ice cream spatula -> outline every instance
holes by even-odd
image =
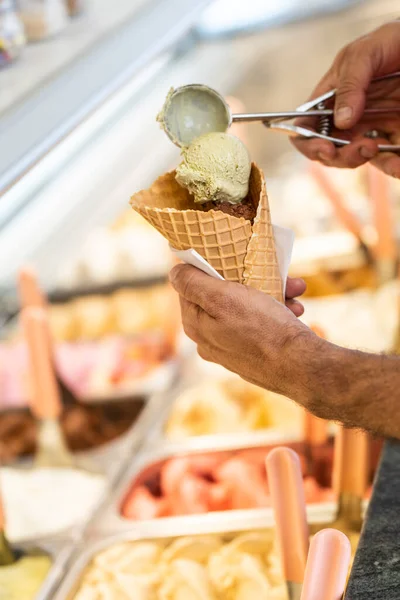
[[[315,535],[311,542],[305,573],[303,587],[300,600],[341,600],[345,589],[348,571],[351,558],[351,551],[350,542],[346,536],[340,531],[333,529],[324,529]]]
[[[369,459],[369,437],[365,432],[340,426],[335,439],[333,474],[333,487],[338,495],[338,511],[336,519],[332,526],[349,531],[359,532],[362,525],[362,505],[368,485]]]
[[[284,575],[287,586],[289,600],[300,600],[300,597],[306,564],[309,545],[309,532],[307,523],[306,508],[302,475],[299,457],[294,451],[288,448],[280,447],[271,451],[266,458],[266,466],[268,479],[275,519],[277,535]]]
[[[37,419],[39,424],[38,441],[38,450],[35,457],[35,466],[56,467],[72,467],[74,463],[73,457],[67,447],[59,422],[62,406],[54,370],[46,311],[39,308],[25,308],[22,312],[22,321],[24,334],[28,347],[31,380],[30,405],[32,412]]]
[[[32,307],[48,309],[47,299],[40,286],[35,271],[30,267],[26,266],[21,268],[18,274],[18,288],[20,303],[22,309]],[[64,382],[62,378],[58,376],[57,370],[55,369],[57,382],[63,405],[74,404],[78,402],[76,396],[68,386]],[[49,335],[51,336],[50,326],[49,328]]]
[[[1,494],[0,492],[0,567],[12,564],[16,559],[9,543],[6,537],[5,532],[5,518],[2,501]]]

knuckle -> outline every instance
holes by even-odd
[[[353,93],[357,92],[359,89],[359,84],[357,79],[355,75],[354,76],[350,75],[347,75],[340,81],[337,92],[337,97],[346,96]]]

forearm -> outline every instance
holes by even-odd
[[[291,389],[288,394],[316,415],[326,419],[341,421],[347,426],[362,428],[382,436],[400,438],[400,357],[379,355],[344,349],[317,338],[312,340],[307,340],[307,346],[298,354],[294,365]]]

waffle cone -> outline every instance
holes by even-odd
[[[253,162],[249,185],[249,195],[257,211],[253,226],[249,220],[229,215],[219,210],[201,210],[194,203],[193,198],[186,189],[180,186],[175,179],[175,171],[163,175],[157,179],[149,189],[140,191],[131,198],[131,206],[163,235],[173,247],[179,250],[194,249],[219,273],[227,280],[245,284],[268,293],[278,300],[282,301],[282,284],[279,273],[264,177],[259,168]]]
[[[272,226],[268,199],[266,188],[265,180],[261,171],[258,168],[252,171],[252,177],[253,183],[250,187],[249,193],[257,195],[252,201],[258,201],[257,212],[252,229],[252,234],[248,245],[244,263],[243,283],[258,290],[262,291],[270,295],[280,302],[283,302],[283,292],[282,283],[276,253],[275,243]]]

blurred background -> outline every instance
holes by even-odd
[[[154,120],[170,88],[189,83],[205,83],[223,94],[234,112],[289,111],[306,100],[343,45],[400,14],[396,0],[99,0],[0,0],[0,464],[30,466],[35,452],[43,450],[42,421],[60,422],[66,447],[81,459],[89,454],[110,485],[123,480],[115,498],[102,491],[101,502],[123,503],[126,520],[160,516],[159,472],[164,463],[136,479],[129,496],[125,494],[138,472],[135,459],[138,448],[202,437],[207,448],[222,447],[224,435],[259,431],[261,443],[291,439],[302,456],[304,439],[323,450],[317,467],[303,473],[308,480],[307,502],[331,501],[332,424],[317,424],[291,402],[255,388],[196,358],[195,349],[182,333],[177,298],[166,282],[173,261],[165,240],[129,207],[129,197],[178,164],[179,152]],[[290,273],[307,280],[304,321],[323,337],[344,346],[378,352],[397,352],[399,326],[398,243],[400,232],[400,185],[367,166],[354,171],[329,169],[308,162],[294,150],[287,136],[269,131],[259,124],[236,124],[232,132],[242,139],[265,174],[273,222],[293,229],[296,237]],[[32,394],[32,353],[27,350],[27,331],[20,326],[20,306],[39,305],[52,327],[47,364],[57,378],[57,394]],[[3,473],[3,485],[10,540],[63,533],[77,521],[58,522],[59,510],[50,526],[40,499],[36,516],[19,522],[27,493]],[[371,460],[360,502],[367,498],[380,447],[371,443]],[[54,487],[54,479],[39,486],[43,494]],[[78,521],[93,518],[94,504]],[[243,437],[242,448],[251,443]]]

